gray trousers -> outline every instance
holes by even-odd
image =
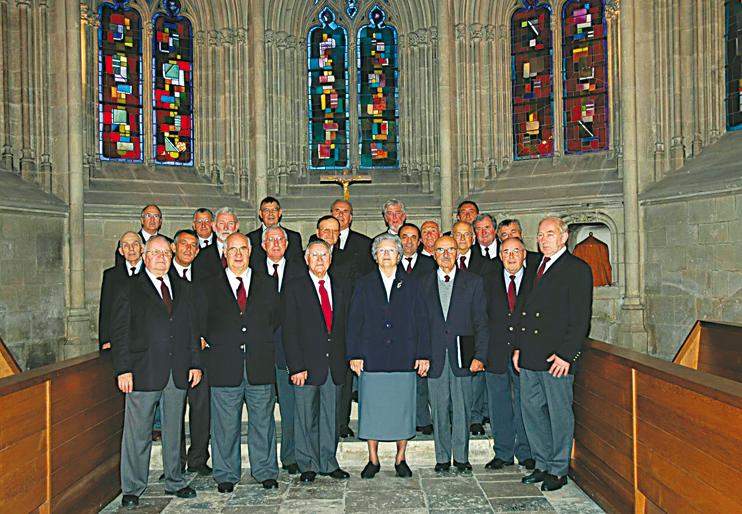
[[[339,468],[336,453],[338,441],[338,432],[336,422],[342,388],[333,383],[330,370],[324,384],[320,386],[305,385],[301,387],[293,386],[295,398],[295,419],[296,461],[301,472],[312,471],[322,473],[330,473]]]
[[[295,401],[294,388],[290,383],[289,373],[284,369],[276,368],[276,373],[279,405],[281,420],[281,439],[280,460],[283,465],[288,465],[296,463],[296,459],[295,452],[296,448],[295,435],[295,423],[294,419]]]
[[[573,375],[555,379],[548,371],[533,371],[521,368],[521,406],[525,428],[537,469],[546,471],[555,476],[565,476],[568,472],[574,432],[574,417],[572,408],[573,398]]]
[[[416,426],[427,426],[432,424],[430,412],[429,399],[429,395],[427,377],[421,377],[417,374],[416,378],[417,384],[417,396],[416,403],[417,407],[416,414]]]
[[[444,368],[440,378],[428,378],[428,386],[433,418],[436,459],[437,463],[450,463],[452,454],[454,460],[460,463],[468,463],[469,437],[469,421],[471,416],[472,396],[472,376],[460,377],[454,375],[450,366],[448,352],[446,352]]]
[[[126,394],[125,416],[121,455],[121,479],[123,495],[141,496],[147,487],[152,443],[152,428],[156,405],[159,401],[162,412],[162,452],[166,491],[176,491],[188,486],[182,476],[180,462],[180,440],[186,391],[176,388],[171,373],[165,389],[161,391],[136,391]]]
[[[243,400],[248,407],[248,452],[252,476],[260,483],[268,479],[276,479],[278,475],[277,448],[276,432],[274,415],[275,395],[273,384],[263,385],[249,385],[244,369],[242,384],[236,387],[211,387],[213,479],[218,483],[226,482],[237,483],[241,477],[241,419]]]
[[[486,373],[487,396],[492,413],[491,426],[494,443],[495,456],[505,461],[512,461],[515,455],[520,463],[531,457],[531,451],[526,433],[521,410],[521,395],[520,376],[515,371],[511,361],[506,372],[501,374]]]
[[[482,424],[484,417],[490,418],[489,412],[485,372],[483,371],[477,373],[472,379],[473,396],[472,403],[472,409],[470,422],[473,424],[475,423]]]

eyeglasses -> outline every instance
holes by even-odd
[[[312,252],[308,254],[314,258],[323,257],[327,257],[327,252]]]
[[[320,233],[325,234],[339,234],[340,232],[339,230],[335,229],[319,229]]]
[[[275,236],[277,237],[272,237],[266,238],[266,240],[265,241],[269,243],[278,242],[282,242],[285,240],[284,237],[280,236]]]
[[[161,215],[159,214],[155,214],[147,213],[142,215],[143,218],[152,219],[160,219],[161,217]]]
[[[451,247],[447,248],[435,248],[435,252],[441,255],[446,254],[452,254],[458,249],[456,248]]]
[[[471,232],[458,232],[452,234],[454,238],[458,239],[462,239],[463,238],[468,239],[472,237],[472,236]]]
[[[391,255],[399,252],[396,248],[381,248],[377,250],[377,254]]]
[[[213,222],[207,219],[202,219],[194,221],[195,224],[200,225],[211,225],[212,223]]]
[[[155,250],[157,249],[153,250],[150,250],[144,253],[149,253],[152,257],[156,258],[162,255],[169,259],[173,255],[171,251],[169,251]]]
[[[231,247],[227,249],[227,251],[230,255],[234,255],[238,253],[243,254],[247,253],[249,251],[249,247],[245,246],[241,247]]]
[[[518,249],[515,249],[511,250],[501,250],[501,252],[500,253],[506,256],[512,255],[516,257],[523,253],[523,250]]]
[[[277,208],[262,208],[261,210],[262,212],[267,214],[272,213],[279,213],[277,212],[281,209]]]

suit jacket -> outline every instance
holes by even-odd
[[[430,330],[428,324],[428,314],[421,284],[417,279],[397,271],[389,302],[379,269],[358,280],[353,296],[348,325],[348,360],[364,359],[364,371],[375,372],[413,371],[415,360],[428,360],[430,356]]]
[[[307,384],[317,386],[324,384],[327,378],[328,369],[332,371],[333,384],[344,385],[347,368],[346,351],[347,326],[352,290],[350,281],[330,274],[330,284],[332,300],[332,328],[328,335],[319,297],[308,270],[304,275],[291,281],[282,294],[283,315],[282,319],[283,343],[287,364],[287,369],[291,375],[308,370]]]
[[[528,297],[522,305],[521,320],[521,329],[516,338],[516,348],[520,350],[519,366],[535,371],[547,371],[552,364],[545,360],[554,354],[571,364],[569,373],[574,373],[578,367],[582,343],[588,335],[590,327],[592,303],[592,273],[590,268],[585,262],[565,251],[533,286]]]
[[[358,279],[362,276],[358,268],[359,262],[354,254],[346,250],[342,250],[339,248],[334,248],[332,252],[332,260],[329,271],[332,271],[332,277],[337,277],[349,280],[354,287]]]
[[[190,282],[187,280],[182,278],[177,272],[174,265],[171,265],[168,274],[172,282],[176,280],[189,282],[194,291],[194,299],[202,280],[208,280],[208,275],[204,276],[203,274],[203,270],[195,270],[192,262],[191,268],[188,274],[191,278]],[[210,363],[210,349],[208,346],[201,350],[200,338],[199,334],[199,347],[200,359],[202,368],[208,368]]]
[[[182,281],[171,281],[172,293],[172,312],[168,315],[167,308],[147,273],[143,272],[119,283],[113,305],[114,313],[111,325],[112,351],[115,375],[133,372],[133,386],[135,391],[159,391],[166,387],[171,371],[176,388],[187,390],[189,370],[200,368],[200,343],[196,328],[195,296],[191,285]]]
[[[194,276],[204,277],[215,274],[224,273],[224,270],[216,241],[216,236],[214,236],[212,244],[206,247],[201,249],[192,264],[192,268],[194,271]]]
[[[115,265],[124,265],[125,261],[124,257],[120,254],[118,250],[120,247],[120,240],[117,244],[117,247],[115,251]],[[140,237],[144,245],[146,245],[146,240],[145,242],[143,227],[137,232]],[[164,237],[170,244],[174,241],[167,236],[163,234],[158,232],[158,236]]]
[[[295,278],[302,276],[307,273],[307,268],[305,264],[294,260],[286,260],[282,282],[282,287],[280,295],[282,295],[283,291],[287,284]],[[275,366],[283,370],[287,367],[282,341],[282,335],[283,327],[281,326],[273,335],[274,355]],[[277,288],[276,280],[268,272],[266,261],[264,261],[262,266],[256,271],[264,273],[271,279]]]
[[[455,376],[473,376],[468,368],[458,367],[456,340],[458,336],[475,336],[475,358],[486,365],[488,345],[490,336],[487,324],[486,300],[482,278],[470,272],[458,269],[455,275],[447,319],[444,319],[440,298],[437,273],[429,274],[424,280],[423,285],[425,298],[427,303],[429,324],[431,333],[432,358],[428,378],[437,378],[441,376],[445,363],[445,350],[448,349],[449,363]]]
[[[517,291],[516,302],[513,310],[511,313],[505,283],[503,262],[498,258],[493,260],[493,271],[484,277],[484,285],[487,298],[487,311],[490,336],[487,365],[486,371],[495,374],[502,374],[506,372],[515,347],[515,340],[517,333],[520,329],[520,322],[522,306],[532,287],[537,270],[537,265],[524,267],[520,287]]]
[[[423,280],[428,275],[436,271],[438,266],[435,260],[431,257],[425,256],[419,253],[418,256],[414,266],[413,265],[412,271],[409,275],[413,276],[419,280]],[[403,256],[402,259],[398,265],[398,268],[402,273],[407,274],[404,266],[405,261]]]
[[[473,273],[482,277],[491,272],[493,268],[493,259],[488,259],[481,255],[481,251],[478,246],[473,245],[471,249],[470,257],[467,269],[470,273]]]
[[[261,244],[262,232],[263,234],[262,225],[255,230],[247,234],[252,246],[252,250],[250,258],[250,262],[251,268],[265,262],[267,255]],[[286,260],[303,260],[304,249],[302,245],[302,240],[301,236],[298,232],[290,230],[285,227],[283,227],[287,234],[288,238],[288,245],[285,256]]]
[[[359,274],[359,278],[375,270],[377,266],[375,261],[371,253],[372,239],[351,229],[349,232],[343,251],[355,255],[355,259]]]
[[[273,345],[273,335],[280,325],[280,302],[274,279],[253,269],[248,293],[246,313],[241,312],[225,271],[220,275],[213,275],[199,282],[197,296],[198,330],[210,346],[210,358],[209,379],[211,387],[238,387],[241,383],[245,369],[250,385],[261,385],[275,383],[275,369]]]
[[[124,264],[114,266],[104,271],[103,275],[100,298],[98,330],[99,348],[106,343],[111,342],[111,324],[113,309],[113,303],[117,289],[119,288],[121,282],[129,278],[126,266]]]

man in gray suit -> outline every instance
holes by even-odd
[[[430,401],[432,407],[436,454],[436,471],[447,471],[450,467],[452,453],[455,467],[460,471],[471,470],[471,465],[468,461],[469,437],[469,423],[472,405],[472,375],[483,370],[486,363],[489,337],[483,279],[477,275],[456,267],[458,252],[456,240],[450,236],[443,236],[435,242],[435,257],[439,269],[422,281],[427,302],[431,337],[432,356],[428,382]],[[474,341],[474,359],[470,362],[459,361],[458,343],[465,339]]]

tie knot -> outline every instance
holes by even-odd
[[[510,280],[512,281],[515,280],[515,275],[511,274],[510,276]]]
[[[325,280],[319,280],[318,282],[320,286],[324,286],[325,282]]]
[[[236,278],[240,285],[244,284],[243,283],[243,281],[242,277],[236,277]]]
[[[447,284],[450,280],[450,276],[449,275],[445,275],[444,280]]]
[[[413,261],[412,260],[412,257],[405,257],[405,259],[409,262]]]
[[[132,275],[134,274],[136,269],[135,267],[131,267],[130,270],[130,274]]]
[[[279,267],[279,264],[275,263],[274,262],[273,267],[276,272]]]
[[[545,264],[549,262],[551,260],[550,257],[544,257],[544,259],[543,263]]]
[[[157,277],[160,282],[164,284],[164,278],[162,277]]]

